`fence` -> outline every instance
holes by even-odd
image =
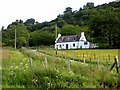
[[[81,53],[77,54],[79,53],[73,53],[73,55],[72,54],[68,55],[64,55],[62,54],[60,55],[61,52],[59,52],[59,55],[50,54],[44,53],[43,52],[37,53],[37,51],[33,51],[34,55],[41,54],[43,54],[44,58],[44,65],[47,69],[47,63],[48,65],[47,61],[48,59],[47,58],[48,56],[51,57],[53,58],[51,59],[56,58],[61,59],[69,62],[68,63],[67,65],[68,67],[68,72],[70,72],[70,67],[71,69],[70,64],[71,62],[75,62],[80,63],[85,65],[89,64],[90,68],[90,74],[92,70],[92,64],[94,64],[98,67],[98,71],[100,69],[101,65],[104,65],[105,66],[107,71],[111,70],[109,71],[111,71],[116,64],[116,70],[118,74],[119,71],[119,65],[117,56],[116,55],[113,59],[115,61],[110,60],[112,59],[110,55],[109,53],[107,58],[106,60],[104,56],[103,55],[103,59],[101,62],[100,60],[98,56],[98,54],[97,56],[94,52],[94,54],[90,53],[92,54],[87,53],[87,54],[83,52],[84,53],[79,54]],[[32,61],[30,57],[30,67],[32,67]],[[72,58],[70,57],[71,56],[74,56]],[[79,58],[79,57],[80,55],[82,57]],[[80,59],[81,59],[81,61],[79,60]]]

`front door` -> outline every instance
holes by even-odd
[[[66,44],[66,49],[68,49],[68,44]]]

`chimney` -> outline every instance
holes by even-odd
[[[58,38],[61,37],[61,34],[58,34]]]
[[[84,32],[81,32],[81,35],[80,40],[82,41],[86,41],[86,39],[84,35]]]

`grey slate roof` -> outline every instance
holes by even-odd
[[[71,35],[67,36],[61,36],[57,41],[57,43],[68,42],[72,42],[79,41],[80,37],[81,36],[75,35]]]

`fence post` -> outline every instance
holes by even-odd
[[[29,58],[30,69],[31,67],[32,69],[32,58]]]
[[[110,69],[110,72],[112,70],[115,65],[116,65],[116,72],[119,73],[119,68],[118,57],[116,56],[114,56],[114,62]]]
[[[96,56],[94,52],[94,59],[96,59]]]
[[[106,69],[108,72],[108,60],[106,58]]]
[[[116,70],[118,74],[119,72],[119,65],[118,60],[118,56],[114,56],[114,60],[116,65]]]
[[[100,69],[100,62],[98,57],[97,61],[98,69]]]
[[[47,67],[47,57],[45,55],[44,62],[45,67]]]
[[[91,73],[91,57],[90,59],[90,75]]]
[[[83,60],[84,58],[84,51],[83,53]]]
[[[108,55],[108,59],[110,62],[110,55]]]
[[[85,58],[84,53],[83,51],[83,55],[84,65],[85,63]]]
[[[88,59],[88,53],[87,51],[87,55],[86,59]]]
[[[86,62],[84,57],[84,59],[84,65]]]
[[[68,61],[68,72],[70,72],[70,58]]]
[[[78,52],[77,54],[77,59],[78,57]]]
[[[65,56],[65,61],[66,59],[66,54]]]

